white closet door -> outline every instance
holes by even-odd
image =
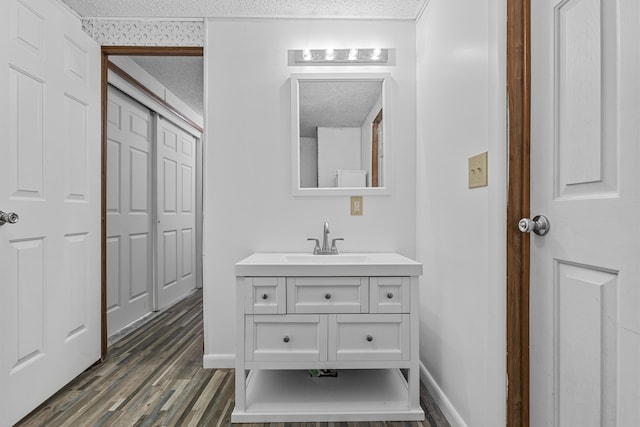
[[[163,118],[158,118],[157,125],[157,216],[158,261],[157,278],[158,308],[166,307],[195,288],[195,137]]]
[[[153,279],[152,194],[152,167],[151,152],[153,136],[152,115],[148,109],[110,85],[108,92],[107,160],[107,327],[109,336],[153,310],[153,295],[152,291]]]
[[[0,210],[18,213],[19,223],[0,225],[0,426],[11,426],[101,357],[100,326],[101,300],[100,237],[101,200],[100,177],[100,47],[83,32],[79,20],[54,0],[1,0],[0,5],[0,164]]]

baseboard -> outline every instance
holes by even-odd
[[[452,427],[468,427],[462,418],[441,388],[437,384],[422,362],[420,362],[420,375],[422,381],[434,400],[440,408],[443,414],[447,419]]]
[[[235,354],[205,354],[203,357],[203,367],[206,369],[230,369],[235,368]]]

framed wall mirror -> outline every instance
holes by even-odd
[[[390,152],[393,143],[390,130],[392,113],[389,108],[389,74],[360,73],[356,74],[296,74],[291,76],[292,150],[292,160],[293,194],[311,196],[348,194],[357,195],[390,194],[391,172]]]

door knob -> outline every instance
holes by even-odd
[[[534,232],[536,234],[540,236],[546,235],[549,231],[550,227],[550,223],[547,217],[543,215],[537,215],[532,219],[526,218],[522,218],[518,223],[518,227],[521,232],[526,233]]]
[[[0,211],[0,226],[4,225],[5,223],[14,224],[18,222],[19,218],[18,214],[10,212],[6,213],[2,211]]]

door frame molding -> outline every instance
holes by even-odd
[[[108,349],[107,322],[107,269],[106,246],[107,219],[106,210],[107,186],[107,98],[109,64],[108,57],[117,55],[124,56],[134,55],[139,56],[204,56],[204,47],[148,46],[101,46],[101,53],[101,360],[105,359]]]
[[[372,156],[371,179],[371,187],[379,187],[379,128],[380,124],[383,120],[383,111],[381,108],[375,117],[372,124],[372,148],[371,152]]]
[[[531,71],[530,56],[530,0],[507,0],[507,77],[508,119],[508,173],[507,232],[506,329],[507,405],[507,427],[529,427],[529,302],[530,242],[529,235],[518,230],[517,225],[519,218],[530,217],[530,122],[531,100],[530,75]]]

